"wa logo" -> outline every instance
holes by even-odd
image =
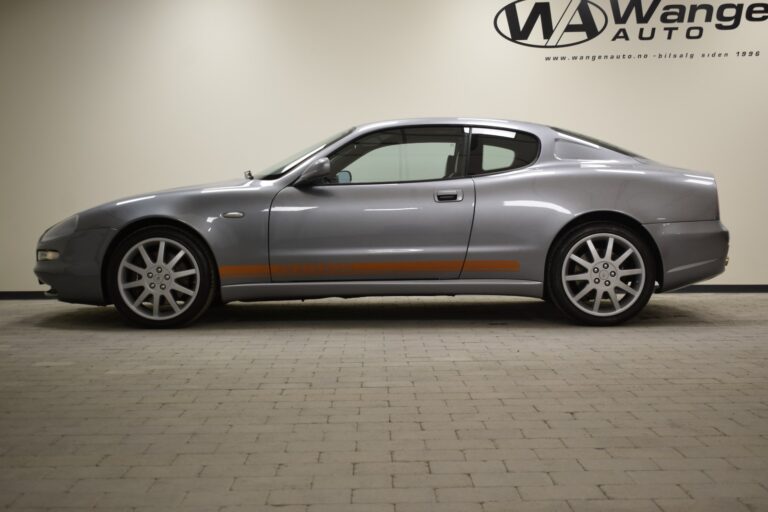
[[[593,39],[604,31],[608,22],[607,13],[594,2],[587,0],[518,0],[507,5],[498,12],[494,20],[495,28],[500,35],[512,42],[526,46],[544,48],[553,48],[573,46]]]

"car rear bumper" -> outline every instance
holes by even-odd
[[[117,232],[109,228],[99,228],[79,231],[67,236],[38,243],[37,250],[58,251],[59,259],[48,261],[37,261],[34,270],[35,274],[40,282],[51,287],[47,294],[62,301],[68,302],[101,305],[108,304],[108,300],[104,295],[101,276],[102,262],[109,243]]]
[[[729,232],[719,220],[710,221],[649,224],[645,226],[659,248],[663,270],[658,280],[662,283],[659,291],[669,291],[712,278],[722,273],[726,268],[729,246]]]

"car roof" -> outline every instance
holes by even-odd
[[[358,133],[364,133],[385,128],[392,128],[412,126],[435,125],[449,125],[472,126],[519,130],[531,132],[539,134],[543,132],[551,132],[553,129],[547,126],[533,123],[522,122],[511,120],[493,119],[471,118],[456,117],[452,118],[448,117],[428,117],[420,118],[392,120],[369,123],[357,126],[354,131]]]

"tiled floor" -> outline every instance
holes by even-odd
[[[542,302],[500,298],[454,298],[333,300],[229,306],[216,311],[191,328],[172,332],[128,329],[111,308],[91,308],[46,301],[0,302],[0,506],[13,510],[236,510],[286,512],[535,511],[727,511],[768,510],[768,295],[685,295],[657,296],[637,322],[620,328],[580,328],[566,324]]]

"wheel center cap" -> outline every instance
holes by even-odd
[[[598,288],[608,289],[612,286],[617,274],[616,267],[612,262],[606,261],[600,261],[595,264],[597,271],[595,277],[600,280],[597,284]]]

